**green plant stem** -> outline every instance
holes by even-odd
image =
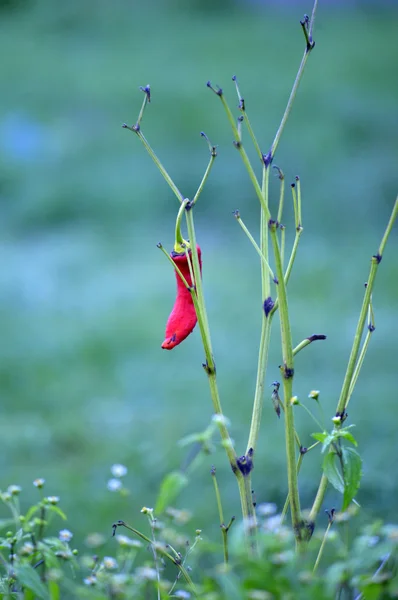
[[[307,454],[321,442],[317,441],[306,449],[306,453],[301,451],[297,461],[297,476],[299,473],[302,465],[303,459],[305,454]],[[281,515],[281,524],[282,524],[286,516],[290,501],[289,497],[289,493],[286,498],[284,506]],[[298,445],[301,450],[302,447],[300,441],[299,440]],[[296,440],[299,437],[297,436]]]
[[[371,337],[375,327],[374,324],[374,319],[369,320],[367,333],[355,367],[350,386],[346,403],[346,408],[347,408],[354,389],[364,361],[367,352]],[[369,309],[370,313],[371,306],[370,304]]]
[[[325,340],[326,339],[326,335],[315,335],[317,334],[310,336],[298,344],[293,350],[293,357],[308,345],[315,341],[321,340]]]
[[[210,369],[215,371],[215,365],[212,350],[212,346],[206,308],[205,303],[201,275],[197,247],[196,236],[193,217],[193,208],[186,210],[186,220],[189,238],[191,245],[191,251],[194,275],[195,279],[195,286],[200,312],[197,318],[201,317],[206,335],[206,339],[202,341],[206,343],[205,352],[208,365]],[[220,410],[216,413],[222,415],[221,406],[218,406]]]
[[[283,171],[279,168],[279,167],[275,166],[273,168],[277,169],[278,173],[278,177],[280,181],[280,195],[279,200],[278,211],[277,220],[279,224],[281,223],[282,219],[284,203],[285,185],[285,179]]]
[[[290,497],[288,493],[287,495],[281,515],[281,523],[282,525],[284,521],[290,504]],[[302,465],[304,454],[300,454],[297,460],[296,468],[297,474],[298,475],[300,471]]]
[[[276,272],[279,283],[277,287],[279,303],[283,364],[281,368],[283,375],[283,381],[285,416],[285,427],[286,449],[289,493],[293,530],[299,547],[305,539],[303,530],[304,526],[301,514],[296,464],[295,443],[295,432],[293,408],[291,404],[294,371],[293,352],[288,308],[287,293],[283,274],[283,270],[277,234],[277,223],[270,221],[269,226],[275,261]]]
[[[355,334],[352,348],[341,392],[337,407],[336,413],[342,414],[346,410],[347,403],[353,390],[352,382],[355,376],[355,371],[357,366],[360,362],[361,358],[358,359],[359,350],[367,313],[371,302],[371,298],[377,270],[383,256],[385,247],[395,221],[398,215],[398,198],[397,196],[388,223],[380,244],[377,254],[372,257],[370,271],[363,302]],[[314,523],[321,508],[328,484],[328,480],[323,473],[318,489],[310,514],[310,520]]]
[[[192,205],[195,205],[199,197],[203,190],[205,184],[208,178],[215,160],[217,156],[216,147],[211,145],[206,135],[202,131],[201,135],[205,138],[208,143],[210,151],[210,158],[207,167],[197,191],[192,201]]]
[[[320,548],[313,568],[313,574],[315,574],[319,565],[325,546],[330,529],[334,521],[330,520],[324,534]]]
[[[238,470],[237,477],[243,515],[243,524],[245,531],[245,533],[250,542],[251,549],[254,553],[258,553],[256,537],[257,521],[253,503],[252,495],[251,474],[243,475]]]
[[[280,226],[281,246],[281,258],[282,266],[284,267],[285,247],[286,233],[286,229],[284,225],[282,225]]]
[[[155,164],[169,186],[177,198],[179,202],[183,202],[184,198],[180,191],[171,178],[164,167],[140,129],[138,131],[134,129],[134,126],[130,127],[125,124],[124,123],[123,127],[128,129],[136,134],[142,143]]]
[[[160,554],[166,558],[177,567],[186,581],[195,597],[199,596],[196,589],[185,567],[160,545],[157,545],[156,550]],[[116,527],[123,526],[134,533],[138,537],[146,542],[152,547],[154,542],[147,536],[136,529],[132,527],[123,521],[119,521],[113,525],[115,531]]]
[[[228,562],[228,554],[227,533],[225,530],[225,525],[221,497],[217,480],[216,475],[216,471],[214,466],[211,471],[215,492],[218,511],[219,512],[220,526],[222,533],[223,543],[224,563],[227,564]]]
[[[263,210],[261,206],[260,225],[260,248],[263,255],[265,256],[267,263],[269,263],[269,233],[268,229],[269,211],[269,180],[270,170],[264,164],[262,174],[262,187],[261,189],[263,198],[263,202],[267,210]],[[261,271],[262,293],[262,300],[270,296],[270,275],[265,268],[265,264],[261,264]],[[272,281],[275,281],[274,276]]]
[[[378,250],[377,254],[371,257],[371,266],[369,276],[366,287],[364,297],[351,352],[336,412],[341,413],[345,410],[359,352],[361,340],[369,307],[371,302],[371,298],[378,267],[382,259],[386,243],[393,226],[394,222],[398,215],[398,197],[397,197],[387,226]]]
[[[233,132],[235,140],[235,145],[239,152],[250,178],[261,206],[269,220],[270,217],[270,212],[267,204],[265,203],[263,193],[246,152],[242,144],[237,126],[234,118],[224,95],[221,90],[221,93],[216,93],[220,98]]]
[[[247,445],[246,453],[251,449],[255,450],[257,444],[260,428],[262,414],[264,394],[266,367],[267,368],[268,357],[270,342],[272,319],[271,314],[267,318],[264,313],[262,319],[262,323],[258,361],[257,375],[250,430]]]
[[[285,278],[285,283],[287,286],[287,284],[289,280],[294,263],[296,256],[297,251],[299,242],[303,229],[300,225],[299,227],[296,231],[295,237],[292,249],[287,268],[286,267]]]
[[[313,414],[309,408],[305,405],[301,403],[300,403],[297,405],[304,409],[307,413],[320,429],[322,432],[324,428],[323,427],[316,417]]]
[[[155,569],[157,578],[157,594],[158,600],[161,600],[160,576],[160,574],[157,555],[155,547],[157,543],[155,533],[155,526],[156,520],[151,512],[148,516],[148,520],[151,528],[152,534],[152,542],[151,547],[154,560]]]
[[[307,43],[306,48],[297,73],[283,116],[267,157],[267,163],[271,164],[273,159],[285,126],[291,111],[296,95],[309,55],[315,44],[312,40],[312,34],[315,18],[318,0],[315,0],[309,25],[310,45]]]
[[[288,284],[294,263],[296,256],[299,242],[303,228],[301,227],[295,231],[296,233],[292,249],[287,268],[286,269],[284,277],[286,287]],[[281,261],[283,266],[284,258],[284,230],[281,237],[282,246],[281,251]],[[270,316],[274,314],[278,310],[279,306],[279,301],[277,297],[274,307],[272,308]]]
[[[177,215],[175,229],[175,251],[182,252],[183,250],[183,246],[187,244],[182,235],[181,228],[181,223],[182,217],[185,212],[186,206],[188,201],[184,200],[181,204]],[[178,246],[178,251],[177,249]]]
[[[234,214],[235,218],[253,246],[267,270],[271,278],[275,281],[275,276],[267,260],[261,250],[243,221],[240,215],[239,211],[235,211]]]
[[[211,396],[215,413],[223,418],[223,413],[218,389],[215,365],[206,310],[197,251],[196,237],[193,218],[193,207],[185,211],[189,237],[191,245],[191,249],[196,292],[198,303],[198,307],[197,318],[203,322],[201,329],[202,340],[205,350],[206,362],[204,366],[208,378]],[[224,448],[226,452],[232,469],[237,479],[241,503],[243,518],[246,524],[250,522],[255,528],[256,518],[251,496],[247,494],[247,487],[251,487],[251,481],[250,472],[244,475],[239,467],[237,456],[232,443],[225,420],[226,419],[222,418],[217,421]],[[252,538],[251,541],[251,547],[256,546]]]
[[[302,213],[301,192],[301,183],[299,177],[296,177],[297,200],[297,222],[296,229],[297,229],[302,226]]]
[[[241,95],[240,92],[236,76],[232,78],[235,83],[237,93],[239,101],[239,108],[243,115],[246,126],[253,144],[255,148],[257,154],[261,161],[263,160],[263,156],[250,122],[249,118],[246,111],[245,104],[244,100]]]
[[[251,448],[255,453],[260,429],[264,397],[264,393],[265,379],[268,360],[273,313],[271,313],[267,317],[263,309],[262,314],[262,320],[255,391],[250,429],[247,446],[247,453]],[[269,253],[268,250],[268,222],[266,214],[261,205],[260,228],[260,254],[266,258],[261,263],[262,301],[270,296],[270,274],[274,282],[276,280],[273,272],[267,269]],[[262,186],[263,204],[268,207],[269,199],[269,169],[263,166]]]
[[[311,523],[315,523],[317,517],[321,509],[324,498],[328,485],[328,480],[326,476],[322,474],[320,482],[314,502],[309,515],[309,520]]]

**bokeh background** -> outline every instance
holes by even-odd
[[[48,493],[59,495],[78,544],[93,530],[109,536],[111,522],[120,518],[140,524],[139,508],[154,505],[163,475],[185,463],[189,449],[178,446],[180,438],[207,428],[212,411],[198,331],[172,352],[161,351],[164,326],[174,300],[174,275],[155,243],[172,248],[177,202],[137,139],[120,124],[135,121],[143,99],[138,86],[151,83],[152,100],[143,120],[143,130],[184,195],[193,196],[208,161],[208,150],[198,132],[205,130],[220,153],[196,210],[197,235],[203,249],[205,289],[223,404],[239,454],[245,451],[254,389],[261,316],[259,260],[231,214],[237,207],[256,237],[260,207],[232,142],[232,135],[218,99],[206,87],[207,79],[223,87],[233,109],[237,103],[231,76],[237,74],[251,120],[263,149],[267,152],[282,114],[304,48],[299,19],[311,9],[311,2],[247,2],[190,0],[65,2],[3,0],[0,4],[0,134],[1,326],[0,488],[16,483],[24,487],[24,505],[37,498],[32,479],[44,476]],[[296,342],[313,333],[326,333],[327,342],[311,346],[297,357],[295,392],[304,402],[310,389],[319,389],[327,422],[335,409],[356,324],[371,256],[377,249],[398,189],[398,67],[397,4],[321,2],[316,24],[316,44],[275,161],[285,171],[288,184],[298,173],[302,179],[304,232],[289,289],[293,336]],[[349,412],[364,460],[364,478],[358,498],[365,514],[394,518],[398,488],[397,465],[398,235],[394,228],[379,272],[374,297],[376,330]],[[199,465],[176,504],[194,511],[194,526],[218,536],[216,507],[209,469],[216,464],[227,514],[239,514],[238,491],[221,448]],[[277,420],[267,391],[254,479],[257,502],[272,501],[281,506],[286,494],[283,423]],[[319,478],[320,454],[307,455],[300,480],[304,507],[311,503]],[[124,463],[129,469],[125,484],[131,493],[125,498],[106,489],[112,463]],[[277,379],[281,353],[276,320],[266,385]],[[299,409],[296,422],[304,444],[310,444],[309,434],[317,429]],[[292,216],[288,200],[285,220],[290,244],[293,237]],[[338,506],[338,497],[330,491],[324,507]],[[275,208],[278,180],[271,181]]]

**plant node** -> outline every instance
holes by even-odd
[[[222,88],[221,88],[218,86],[216,86],[216,88],[213,87],[210,81],[207,81],[207,87],[213,91],[214,93],[220,97],[224,94],[223,93]]]
[[[266,318],[269,315],[275,304],[270,295],[269,297],[264,300],[263,307]]]
[[[215,365],[212,367],[211,368],[206,360],[206,363],[202,363],[202,367],[203,367],[208,376],[215,375],[216,373],[216,369]]]
[[[294,368],[290,368],[285,364],[279,366],[280,369],[283,374],[283,377],[286,379],[290,379],[294,377]]]
[[[146,94],[148,103],[150,103],[151,99],[151,95],[150,86],[148,83],[145,87],[141,86],[138,88]]]
[[[273,160],[273,155],[271,149],[267,154],[263,154],[262,157],[263,162],[266,168],[268,168],[271,164]]]
[[[304,16],[303,20],[300,20],[300,24],[302,27],[306,42],[306,50],[308,54],[314,47],[316,43],[313,41],[311,33],[309,29],[309,25],[310,21],[308,15],[304,15]]]
[[[269,219],[268,223],[269,229],[272,231],[276,231],[274,230],[278,229],[279,225],[278,221],[271,219]]]
[[[241,473],[245,476],[249,475],[253,468],[253,459],[252,461],[253,453],[253,448],[250,448],[247,453],[247,454],[237,458],[237,466]]]

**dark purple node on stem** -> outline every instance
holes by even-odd
[[[269,314],[273,308],[275,303],[274,302],[271,297],[267,297],[264,302],[263,307],[265,314],[265,315],[267,318]]]
[[[314,334],[306,338],[310,341],[309,342],[319,341],[317,340],[323,340],[327,339],[327,336],[322,334]]]

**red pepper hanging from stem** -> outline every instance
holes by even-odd
[[[197,317],[190,290],[185,285],[180,276],[176,270],[177,294],[174,306],[166,325],[165,339],[162,344],[162,348],[171,350],[185,339],[193,330],[197,322]],[[192,285],[191,273],[186,252],[182,254],[172,251],[171,257],[179,269],[190,287]],[[201,248],[197,246],[200,268],[202,268],[201,257]],[[191,250],[188,254],[191,255]]]
[[[193,330],[197,322],[197,317],[192,297],[193,291],[188,288],[176,269],[177,293],[175,303],[166,325],[165,339],[161,348],[170,350],[182,342]],[[179,269],[189,287],[192,288],[193,284],[192,279],[192,268],[190,244],[181,236],[181,219],[185,209],[185,203],[183,203],[177,216],[175,242],[174,249],[170,255],[177,268]],[[197,247],[200,269],[202,272],[201,251],[199,246]]]

